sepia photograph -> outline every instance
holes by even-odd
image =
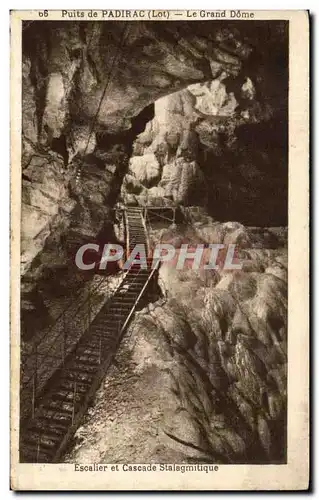
[[[295,167],[290,132],[290,91],[297,73],[291,70],[292,35],[290,15],[268,17],[244,11],[43,11],[19,13],[20,54],[12,65],[20,85],[17,134],[19,166],[12,163],[11,186],[18,221],[14,241],[19,261],[16,266],[15,337],[14,386],[17,390],[14,413],[18,464],[61,464],[86,481],[84,472],[101,474],[116,473],[179,473],[179,481],[196,471],[212,488],[224,465],[289,466],[289,428],[289,417],[299,412],[307,428],[307,391],[303,410],[289,411],[288,371],[297,350],[288,349],[288,342],[300,342],[307,350],[308,332],[307,320],[292,331],[291,299],[307,314],[307,288],[290,295],[291,280],[307,280],[307,163],[303,156]],[[291,268],[298,233],[305,246],[305,263],[293,277]],[[296,377],[306,382],[308,352],[301,351]],[[301,207],[293,213],[291,194],[298,192],[298,175]],[[295,141],[295,160],[300,143],[307,151],[307,131]],[[298,108],[307,113],[306,96]],[[262,487],[270,490],[280,479]],[[307,94],[307,80],[300,80]],[[294,221],[300,215],[299,231]]]

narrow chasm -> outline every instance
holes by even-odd
[[[74,259],[81,245],[127,244],[123,222],[117,211],[119,207],[143,209],[150,253],[159,242],[173,245],[178,255],[183,245],[234,245],[241,269],[227,270],[221,264],[212,269],[177,268],[169,262],[160,263],[157,280],[138,306],[109,369],[62,461],[76,463],[175,463],[270,464],[286,462],[287,391],[288,169],[288,25],[278,20],[267,27],[259,21],[219,23],[187,23],[126,22],[127,30],[122,47],[120,23],[48,22],[24,29],[23,47],[22,233],[21,238],[21,358],[26,371],[35,339],[57,335],[58,322],[75,344],[117,287],[124,274],[120,263],[112,262],[103,273],[99,267],[101,251],[86,254],[86,264],[96,263],[90,271],[79,269]],[[42,375],[44,385],[57,367],[48,364]]]

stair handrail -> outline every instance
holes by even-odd
[[[64,315],[74,304],[74,301],[62,311],[55,321],[39,340],[33,343],[29,356],[38,356],[37,349],[49,335],[60,320]],[[41,364],[36,363],[36,367],[32,371],[31,375],[26,381],[21,383],[21,388],[27,388],[32,382],[40,369],[50,356],[50,353],[55,345],[55,343],[52,343],[47,351],[43,356]],[[128,316],[125,321],[125,322],[120,331],[120,335],[127,325],[134,311],[150,280],[159,264],[159,260],[149,275]],[[94,289],[89,288],[87,297],[79,304],[73,316],[75,317],[80,308],[87,304],[91,297],[91,294],[95,292],[100,286],[106,277],[102,276],[98,283],[92,288]],[[129,273],[130,269],[126,269],[120,282],[111,295],[102,307],[104,308],[112,299],[115,294],[122,285],[125,280],[126,275]],[[140,268],[130,285],[134,283],[143,269],[140,265]],[[142,211],[140,215],[145,233],[146,238],[147,232],[145,223],[143,220]],[[127,229],[129,224],[127,214],[125,209],[125,222]],[[58,335],[52,340],[56,342],[59,337],[65,334],[62,332],[57,334]],[[82,337],[87,331],[89,327],[88,327],[80,337]],[[129,231],[126,232],[129,236]],[[22,365],[25,366],[26,363]]]
[[[120,339],[125,329],[132,316],[139,301],[144,293],[147,286],[152,277],[159,266],[160,261],[158,258],[155,265],[152,269],[141,291],[136,299],[134,304],[123,325],[120,331]]]
[[[62,331],[58,330],[57,334],[49,341],[43,353],[38,354],[38,348],[49,335],[63,315],[68,311],[73,304],[69,304],[61,313],[47,332],[36,342],[32,346],[31,356],[36,354],[35,365],[31,365],[31,374],[27,380],[21,383],[21,388],[24,392],[23,399],[25,405],[25,410],[28,411],[29,406],[26,398],[30,397],[29,388],[31,385],[32,395],[31,411],[33,415],[37,399],[41,396],[41,391],[51,376],[59,369],[64,366],[65,359],[71,352],[75,352],[79,343],[80,339],[90,332],[92,321],[91,314],[87,310],[88,324],[85,321],[84,331],[79,336],[73,337],[74,341],[68,345],[67,340],[66,332],[72,333],[74,329],[74,318],[77,318],[77,313],[82,307],[88,303],[94,293],[106,279],[103,275],[94,286],[90,284],[87,296],[80,303],[73,314],[67,330],[64,324]],[[152,264],[151,271],[149,265],[151,259],[147,259],[147,277],[140,291],[136,290],[137,294],[133,305],[124,319],[123,325],[119,328],[117,340],[117,344],[120,342],[127,327],[149,283],[159,266],[160,260]],[[129,269],[125,270],[117,286],[101,307],[98,306],[98,312],[93,316],[96,317],[105,307],[107,311],[112,305],[113,299],[117,292],[125,283],[127,274],[131,271],[132,265]],[[133,278],[127,282],[129,291],[142,272],[145,271],[140,262],[138,271]],[[140,212],[141,221],[144,229],[145,239],[147,238],[146,220],[143,220],[142,212]],[[62,354],[61,358],[56,353],[52,354],[53,349],[59,350],[62,336]],[[49,376],[45,378],[43,367],[52,372]],[[56,359],[53,363],[46,364],[49,358]],[[129,234],[129,219],[126,213],[126,221]],[[40,364],[38,361],[40,355],[41,358]]]
[[[129,224],[128,222],[127,211],[125,207],[123,209],[124,215],[124,219],[126,242],[126,258],[128,258],[130,250],[129,243],[130,238],[129,231]]]
[[[27,380],[27,381],[22,383],[22,387],[27,388],[33,380],[34,376],[45,362],[50,356],[50,352],[51,352],[55,344],[51,344],[45,356],[42,360],[41,364],[37,364],[36,368],[34,368],[31,375]],[[122,279],[118,285],[114,290],[111,296],[110,295],[105,303],[102,307],[106,307],[107,305],[111,305],[111,302],[114,296],[123,284],[128,273],[129,269],[124,272]],[[131,282],[130,285],[134,284],[143,269],[144,268],[140,267],[139,271]],[[90,297],[87,297],[85,301],[79,305],[75,313],[86,303],[87,303]],[[54,340],[64,334],[60,333]],[[82,336],[87,332],[88,328],[86,328]],[[32,351],[30,356],[37,354]],[[95,291],[98,287],[97,285],[93,291]],[[35,344],[36,349],[39,344]],[[102,284],[100,280],[99,285]],[[136,299],[139,300],[140,296]],[[149,280],[148,277],[147,284]],[[145,287],[144,285],[143,291]]]
[[[22,383],[22,387],[27,388],[33,380],[34,376],[45,362],[50,356],[50,352],[51,352],[55,344],[51,344],[45,355],[42,360],[41,364],[37,365],[35,369],[32,372],[31,376],[27,380],[27,381]],[[105,303],[102,307],[105,307],[111,300],[113,296],[117,291],[120,287],[124,281],[128,271],[126,271],[122,277],[122,279],[118,285],[113,292],[111,296],[109,296]],[[81,302],[75,312],[74,317],[81,307],[89,301],[91,293],[91,289],[90,292],[83,302]],[[98,284],[93,288],[92,292],[96,291],[104,280],[106,278],[102,277]],[[35,343],[31,352],[29,356],[35,355],[34,350],[37,349],[41,342],[39,343]],[[58,340],[56,339],[64,333],[59,333],[54,340]],[[82,335],[84,335],[88,329],[87,327]],[[52,327],[48,332],[49,334],[52,330]],[[53,326],[51,327],[55,326],[56,322]],[[44,339],[42,337],[41,341]]]
[[[56,325],[70,308],[74,306],[75,300],[71,299],[70,303],[67,305],[57,317],[51,325],[46,329],[41,337],[33,342],[32,341],[32,346],[30,355],[32,355],[34,348],[39,346],[42,342],[42,341],[46,339]],[[88,291],[88,295],[90,295],[91,291],[94,292],[101,284],[105,279],[105,276],[101,276],[101,278],[99,282],[93,287],[93,290],[89,289]],[[90,297],[86,297],[86,299],[84,299],[84,304],[88,299]],[[78,298],[75,295],[74,299]],[[76,312],[77,312],[80,306],[79,306]],[[83,301],[81,304],[83,305]],[[91,283],[90,286],[91,288]]]

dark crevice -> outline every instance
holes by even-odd
[[[62,156],[64,162],[64,166],[68,164],[69,155],[67,147],[66,138],[66,137],[63,133],[61,136],[57,138],[53,138],[51,144],[51,149],[57,153],[61,156]]]
[[[133,143],[137,136],[145,130],[146,124],[154,118],[154,105],[153,103],[146,107],[136,116],[131,121],[131,128],[123,131],[117,134],[110,134],[106,132],[97,132],[96,136],[97,144],[97,149],[103,157],[104,161],[107,163],[116,165],[117,167],[111,182],[110,194],[107,200],[108,206],[113,206],[117,201],[125,174],[126,174],[133,148]]]

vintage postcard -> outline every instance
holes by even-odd
[[[309,293],[308,285],[309,95],[309,20],[307,11],[178,10],[51,10],[11,11],[11,487],[15,490],[304,490],[309,487]]]

